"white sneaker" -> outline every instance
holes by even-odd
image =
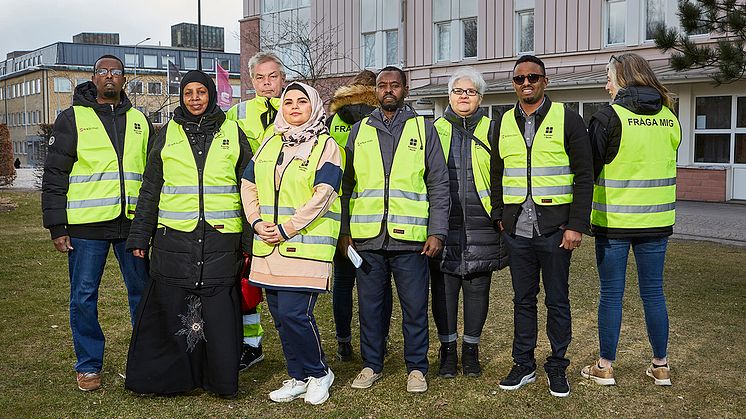
[[[269,393],[269,398],[275,402],[290,402],[305,395],[307,391],[308,381],[300,381],[293,378],[292,379],[283,381],[282,387]]]
[[[308,383],[305,395],[305,402],[315,405],[321,404],[327,400],[329,396],[329,390],[334,380],[335,376],[331,369],[328,369],[328,373],[324,377],[316,378],[312,377],[308,379]]]

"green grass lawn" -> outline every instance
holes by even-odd
[[[321,296],[315,312],[330,365],[336,376],[329,401],[315,408],[300,401],[283,404],[272,403],[266,396],[287,378],[280,344],[265,305],[262,321],[266,331],[264,343],[265,360],[241,375],[238,399],[227,401],[205,393],[174,397],[140,397],[122,388],[130,330],[125,291],[112,254],[100,290],[99,315],[107,339],[103,389],[87,394],[77,390],[73,371],[74,357],[68,319],[69,282],[66,257],[54,250],[47,231],[42,228],[38,193],[1,192],[0,197],[0,360],[0,417],[473,417],[743,417],[746,410],[746,331],[746,273],[746,249],[704,242],[670,241],[665,282],[671,327],[669,353],[674,386],[667,388],[656,387],[644,374],[650,355],[634,268],[629,269],[622,333],[615,370],[618,386],[600,387],[586,383],[579,375],[580,368],[598,357],[596,318],[598,291],[592,239],[588,237],[574,256],[570,279],[574,337],[567,354],[572,361],[568,371],[572,392],[568,399],[550,397],[543,370],[539,370],[537,381],[513,393],[500,390],[496,384],[511,369],[512,295],[509,274],[503,270],[493,277],[489,314],[480,348],[484,374],[479,378],[437,378],[437,336],[431,319],[429,391],[423,395],[406,394],[406,373],[403,360],[400,310],[395,305],[391,341],[383,378],[368,390],[354,390],[349,385],[361,367],[355,321],[353,326],[355,359],[343,364],[334,357],[336,347],[330,295]],[[540,364],[550,352],[544,329],[545,313],[540,302],[538,358]],[[18,206],[7,212],[8,202]]]

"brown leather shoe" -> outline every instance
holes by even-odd
[[[662,366],[656,367],[655,365],[651,364],[646,371],[646,375],[654,379],[655,385],[664,386],[672,386],[671,379],[670,370],[668,366]]]
[[[594,364],[583,367],[581,371],[581,375],[585,378],[591,380],[597,384],[606,386],[611,385],[615,385],[616,383],[613,373],[613,367],[604,368],[600,368],[596,362]]]
[[[93,391],[99,389],[101,386],[101,377],[100,373],[93,372],[89,372],[83,373],[78,371],[76,376],[78,388],[83,391]]]

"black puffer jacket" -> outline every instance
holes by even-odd
[[[50,141],[42,182],[42,203],[44,227],[49,229],[52,239],[67,235],[77,238],[103,240],[127,238],[130,226],[130,220],[124,216],[124,199],[121,214],[114,220],[87,224],[67,225],[67,193],[69,186],[69,175],[77,158],[77,146],[78,139],[74,111],[72,106],[58,115],[54,124],[53,135]],[[92,108],[99,117],[118,156],[122,159],[126,125],[126,113],[133,106],[123,90],[120,94],[120,103],[116,105],[100,104],[96,101],[97,89],[91,81],[77,85],[73,97],[73,105]],[[153,132],[152,125],[148,122],[150,136],[148,150],[152,146]]]
[[[473,175],[471,150],[472,136],[477,125],[485,113],[481,108],[468,118],[463,118],[454,113],[449,106],[445,111],[444,118],[452,124],[452,136],[447,164],[448,164],[451,205],[449,217],[449,230],[441,257],[440,270],[445,273],[464,277],[470,274],[493,271],[508,266],[508,256],[500,234],[495,229],[479,198]],[[494,120],[488,132],[490,147],[494,144]]]
[[[594,179],[597,179],[604,165],[612,162],[620,149],[622,130],[621,121],[611,105],[606,105],[593,115],[589,125],[589,132],[593,154],[594,172]],[[662,109],[662,98],[660,94],[655,88],[643,86],[632,86],[618,90],[613,103],[621,106],[638,115],[655,115]],[[592,227],[594,234],[606,236],[611,239],[642,237],[664,237],[673,234],[673,226],[646,228],[607,228],[594,225]]]
[[[163,183],[163,164],[160,154],[164,146],[167,129],[166,125],[157,135],[145,171],[135,216],[127,243],[127,250],[146,249],[152,244],[153,250],[151,256],[151,278],[175,286],[190,288],[231,285],[235,283],[242,261],[241,255],[242,233],[221,233],[201,218],[194,231],[182,232],[157,225],[160,194]],[[178,107],[172,120],[183,127],[192,149],[197,168],[202,172],[213,137],[225,119],[223,112],[219,111],[212,115],[208,115],[198,124],[184,119]],[[243,131],[239,129],[238,134],[241,154],[236,167],[236,178],[238,188],[244,169],[252,157],[250,147]],[[244,221],[243,243],[250,243],[249,229]]]

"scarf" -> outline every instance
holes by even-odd
[[[292,82],[285,90],[282,95],[280,101],[280,109],[275,119],[274,129],[275,133],[282,135],[283,144],[292,147],[298,146],[299,150],[295,157],[305,161],[308,159],[316,139],[320,134],[328,134],[328,129],[326,126],[326,117],[322,101],[318,92],[312,87],[299,82]],[[307,96],[311,103],[312,109],[309,120],[299,126],[290,125],[285,119],[282,112],[283,105],[286,93],[290,90],[298,90],[302,92]]]

